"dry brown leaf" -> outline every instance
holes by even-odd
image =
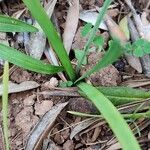
[[[124,32],[120,29],[119,24],[118,26],[116,22],[115,24],[115,22],[110,16],[106,15],[105,17],[105,21],[107,25],[110,35],[114,38],[115,38],[119,39],[122,43],[126,43],[128,41]]]
[[[79,20],[80,18],[83,22],[84,21],[88,23],[92,23],[90,24],[95,25],[98,14],[98,13],[92,10],[85,10],[81,12],[79,16]],[[108,29],[104,21],[102,21],[102,22],[99,27],[99,28],[104,30],[108,30]]]
[[[111,36],[120,40],[121,40],[122,43],[126,43],[128,41],[125,34],[124,33],[116,23],[107,15],[105,18],[105,20],[109,30]],[[130,66],[132,67],[140,73],[142,73],[142,69],[141,64],[139,58],[129,55],[125,54],[125,56]]]
[[[142,81],[138,80],[140,81],[135,80],[137,81],[135,81],[133,80],[124,82],[120,85],[125,86],[126,86],[134,88],[145,86],[150,85],[150,80],[143,81],[142,79]]]
[[[82,131],[87,128],[99,119],[93,118],[89,118],[91,119],[87,119],[81,122],[76,126],[74,127],[70,135],[70,139],[72,140],[74,136],[81,132]]]
[[[150,40],[150,22],[146,19],[148,18],[146,18],[148,14],[145,12],[143,12],[141,17],[142,27],[143,31],[142,29],[144,35],[144,39],[148,40],[149,42]],[[149,77],[150,77],[150,55],[146,55],[141,58],[141,62],[143,67],[144,74]]]
[[[41,59],[42,56],[45,49],[46,41],[46,37],[45,35],[39,26],[37,22],[36,22],[34,26],[38,28],[39,30],[39,31],[35,33],[31,33],[30,36],[30,41],[27,43],[25,49],[26,47],[26,50],[31,54],[29,55],[37,59]]]
[[[68,54],[69,54],[72,44],[75,34],[75,33],[77,29],[79,17],[79,0],[72,0],[72,3],[69,8],[66,21],[64,32],[63,38],[63,42],[66,50]]]
[[[63,150],[74,150],[75,145],[73,141],[71,140],[67,140],[63,145]]]
[[[21,10],[20,10],[14,13],[12,16],[13,17],[17,19],[19,19],[26,10],[26,8]]]
[[[46,43],[46,37],[44,33],[43,32],[43,31],[37,22],[35,22],[34,26],[39,29],[39,31],[35,33],[31,33],[30,36],[30,41],[27,43],[26,48],[32,57],[36,58],[37,59],[41,59],[42,56],[45,49]],[[49,1],[45,6],[45,10],[49,17],[50,19],[51,17],[51,16],[54,10],[54,8],[56,4],[57,0],[51,0],[53,1]]]
[[[116,143],[112,145],[108,148],[105,150],[116,150],[121,149],[121,147],[120,143]]]
[[[131,67],[133,67],[138,73],[142,73],[142,68],[141,63],[138,57],[133,56],[129,55],[126,54],[125,56],[127,61]]]
[[[34,89],[40,86],[37,82],[31,81],[26,81],[19,84],[17,84],[10,82],[9,85],[9,89],[8,93],[10,94],[11,93],[15,93],[29,90]],[[0,84],[0,97],[2,95],[3,91],[3,86],[4,85]]]
[[[143,26],[142,30],[143,28],[144,38],[145,39],[149,41],[150,41],[150,23],[147,19],[148,14],[145,12],[143,12],[141,16],[142,28]]]
[[[52,140],[48,139],[45,139],[43,143],[42,150],[62,150],[62,148],[55,144]]]
[[[57,0],[51,0],[47,3],[46,3],[44,7],[49,17],[51,17],[54,10],[55,5],[56,5]]]
[[[62,110],[68,103],[66,102],[67,103],[62,103],[52,107],[51,110],[46,113],[35,127],[29,136],[26,146],[25,150],[37,149],[37,150],[42,148],[42,144],[44,139],[48,134],[57,117],[60,113]]]

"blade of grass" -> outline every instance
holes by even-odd
[[[2,44],[0,44],[0,58],[4,60],[6,60],[18,66],[29,70],[32,71],[39,73],[48,74],[53,74],[64,70],[63,67],[59,66],[53,66],[45,63],[41,61],[26,55],[21,52],[20,52],[15,49]]]
[[[133,120],[141,118],[145,118],[149,119],[150,117],[150,109],[149,111],[142,113],[137,113],[133,114],[135,113],[131,114],[122,114],[122,116],[126,119],[135,119]],[[66,111],[69,113],[73,115],[79,116],[82,117],[90,117],[99,118],[103,118],[103,116],[101,115],[96,115],[92,114],[84,113],[73,111]]]
[[[145,118],[149,119],[150,117],[150,111],[148,111],[144,113],[127,114],[122,114],[122,116],[126,119],[135,119],[133,120],[141,118]],[[103,116],[101,115],[95,115],[84,113],[73,111],[67,111],[68,113],[76,116],[85,117],[101,118],[103,118]]]
[[[109,49],[101,60],[89,71],[83,75],[78,79],[74,82],[76,83],[81,80],[89,76],[93,73],[111,64],[119,58],[123,53],[123,48],[118,40],[113,40],[115,41],[110,41],[109,44]]]
[[[72,81],[75,81],[76,77],[75,72],[72,66],[66,51],[62,42],[59,35],[58,34],[54,26],[50,20],[49,19],[49,18],[41,5],[39,0],[23,0],[24,3],[27,7],[33,16],[37,21],[45,33],[49,41],[56,53],[59,58],[61,63],[63,66],[69,77]]]
[[[131,149],[140,150],[140,147],[137,141],[134,136],[129,127],[121,115],[112,103],[100,92],[94,87],[88,84],[84,83],[82,83],[78,84],[78,86],[89,99],[94,103],[97,108],[101,113],[104,118],[105,118],[112,130],[115,134],[118,139],[124,150],[129,150]]]
[[[77,73],[78,73],[84,60],[85,60],[85,57],[88,51],[90,46],[94,39],[97,31],[99,27],[99,26],[101,23],[105,14],[106,14],[106,12],[109,6],[113,0],[105,0],[104,4],[101,10],[102,11],[100,11],[95,24],[89,37],[89,39],[84,47],[83,52],[84,50],[84,54],[81,59],[78,63],[77,68]]]
[[[4,69],[3,80],[3,88],[2,103],[2,110],[3,124],[3,128],[5,143],[6,150],[9,150],[10,146],[9,145],[9,140],[8,136],[9,138],[8,129],[8,88],[9,72],[9,65],[7,61],[6,61],[4,65]]]
[[[147,91],[147,92],[143,90],[134,89],[129,87],[97,87],[97,89],[107,97],[115,106],[118,105],[126,104],[132,102],[138,101],[150,98],[150,92]]]
[[[39,30],[33,26],[26,23],[22,21],[6,16],[0,15],[0,32],[36,32]]]

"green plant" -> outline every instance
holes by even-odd
[[[126,53],[131,54],[129,55],[133,55],[137,57],[142,57],[147,54],[150,54],[150,48],[149,50],[150,44],[150,42],[144,39],[140,39],[136,40],[134,43],[130,44],[132,43],[127,43],[125,46]]]
[[[0,15],[0,31],[3,32],[34,32],[39,31],[34,27],[19,20],[6,16],[4,16]]]
[[[97,108],[102,114],[102,115],[106,120],[109,124],[115,134],[120,142],[123,148],[127,150],[132,149],[132,148],[137,150],[140,149],[140,148],[135,138],[131,132],[128,126],[125,121],[121,115],[117,110],[113,104],[100,92],[94,87],[88,84],[84,83],[81,83],[77,86],[85,93],[88,99],[89,98],[94,103]],[[116,120],[119,120],[119,123],[116,123]],[[132,143],[131,141],[132,138]]]
[[[86,44],[82,53],[78,54],[79,61],[77,67],[77,72],[73,68],[71,62],[67,54],[60,37],[56,31],[55,27],[49,19],[39,1],[35,0],[23,0],[23,1],[33,16],[37,21],[43,30],[47,37],[49,42],[52,46],[58,57],[62,65],[63,66],[54,66],[46,64],[41,61],[32,58],[14,49],[4,45],[0,43],[0,58],[4,59],[9,61],[9,62],[29,70],[41,73],[48,74],[53,74],[61,71],[65,71],[69,78],[67,82],[62,84],[62,86],[77,86],[81,89],[80,93],[90,99],[96,106],[101,113],[101,115],[105,118],[116,135],[118,139],[122,145],[123,149],[136,149],[136,150],[140,149],[138,144],[129,128],[127,124],[123,119],[120,114],[116,109],[114,105],[118,105],[134,101],[141,100],[145,98],[150,98],[150,92],[145,92],[137,93],[140,91],[128,88],[122,89],[124,88],[114,88],[110,89],[105,87],[101,87],[97,89],[94,87],[80,81],[89,76],[93,73],[111,64],[119,58],[123,53],[124,48],[121,43],[117,40],[113,40],[109,42],[109,48],[102,59],[89,71],[84,75],[78,78],[77,79],[77,75],[83,63],[84,62],[90,46],[93,41],[96,45],[100,43],[101,48],[104,41],[100,38],[95,36],[98,28],[105,14],[108,7],[113,0],[106,0],[97,19],[95,26],[87,25],[85,31],[81,34],[85,35],[91,30],[88,41]],[[23,27],[23,29],[17,32],[29,31],[27,27]],[[119,122],[116,126],[116,119]],[[127,96],[124,90],[129,94]],[[131,90],[135,91],[130,94]],[[130,145],[130,141],[134,142]],[[14,30],[11,32],[15,32]],[[10,55],[6,55],[9,53]]]

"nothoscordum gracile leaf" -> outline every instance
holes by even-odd
[[[87,23],[82,29],[81,34],[83,37],[87,36],[88,32],[89,34],[92,28],[92,24],[91,23]]]
[[[9,66],[8,62],[5,62],[4,67],[3,82],[3,87],[2,102],[2,107],[3,123],[3,129],[5,141],[5,144],[6,150],[9,150],[9,140],[8,125],[8,89],[9,73]]]
[[[100,49],[98,50],[101,50],[105,42],[103,37],[101,36],[95,36],[94,41],[93,39],[93,43]]]
[[[138,101],[150,98],[150,92],[147,92],[143,90],[134,89],[129,87],[98,87],[97,89],[102,93],[115,105],[119,105],[126,104],[132,102]]]
[[[109,49],[101,60],[89,71],[82,76],[76,81],[74,82],[76,83],[81,80],[89,76],[93,73],[111,64],[119,58],[123,53],[123,49],[119,41],[117,40],[113,40],[115,41],[110,41],[109,44]]]
[[[6,16],[4,16],[0,15],[0,32],[36,32],[39,30],[33,26],[26,23],[22,21]]]
[[[75,57],[78,61],[80,61],[83,55],[84,51],[76,49],[75,51],[74,49]],[[88,64],[87,63],[87,58],[85,57],[84,61],[81,63],[84,65]]]
[[[71,80],[74,81],[76,78],[75,72],[72,66],[66,51],[62,42],[54,26],[50,20],[49,19],[49,18],[41,5],[39,0],[23,0],[23,1],[28,8],[29,10],[33,16],[37,21],[45,33],[50,43],[54,49],[56,53],[60,60],[60,61],[68,75]]]
[[[126,119],[135,119],[144,118],[148,118],[149,120],[150,116],[150,110],[146,111],[148,112],[141,113],[137,113],[127,114],[122,114],[122,116]],[[103,118],[103,116],[102,115],[98,115],[92,114],[84,113],[73,111],[66,111],[69,113],[77,116],[84,117],[90,117],[99,118]]]
[[[121,115],[111,102],[100,92],[94,87],[88,84],[84,83],[79,83],[78,86],[88,98],[89,99],[94,103],[97,108],[101,113],[104,118],[105,118],[112,130],[115,134],[119,141],[122,147],[122,149],[127,150],[133,149],[137,150],[141,150],[140,149],[139,145],[135,138],[132,132],[127,124]]]
[[[0,44],[0,58],[8,61],[18,66],[29,70],[32,71],[39,73],[48,74],[52,74],[57,73],[64,70],[63,67],[59,66],[53,66],[45,63],[41,61],[26,55],[20,52],[15,49],[2,44]]]

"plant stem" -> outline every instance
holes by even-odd
[[[79,62],[77,66],[77,72],[78,74],[81,67],[82,63],[85,58],[87,53],[90,46],[93,41],[99,26],[100,25],[109,6],[113,0],[106,0],[104,3],[103,7],[102,7],[101,11],[100,11],[95,24],[92,30],[92,34],[91,32],[89,39],[84,47],[83,52],[84,50],[84,54]]]
[[[9,66],[8,62],[5,62],[4,68],[3,81],[3,88],[2,103],[2,109],[3,125],[3,129],[5,141],[6,150],[9,150],[9,146],[8,131],[8,88],[9,72]]]
[[[137,113],[133,114],[135,113],[131,114],[120,114],[126,119],[135,119],[146,118],[150,118],[150,109],[149,111],[142,113]],[[95,115],[84,113],[77,112],[73,111],[68,111],[68,113],[78,116],[83,117],[88,117],[101,118],[105,118],[101,115]]]
[[[137,113],[133,114],[135,113],[131,114],[122,114],[124,118],[136,119],[143,118],[150,118],[150,111],[148,111],[144,113]]]

